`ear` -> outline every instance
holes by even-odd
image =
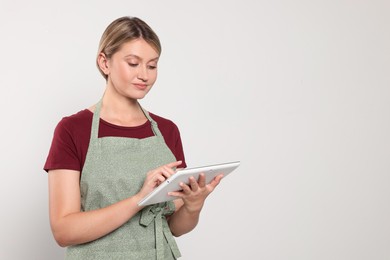
[[[98,65],[101,70],[106,75],[110,74],[109,73],[109,61],[104,53],[100,53],[98,56],[97,63],[98,61]]]

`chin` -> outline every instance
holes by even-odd
[[[137,97],[135,98],[141,100],[147,95],[144,95],[142,96]]]
[[[141,90],[137,90],[129,89],[128,91],[121,93],[125,96],[130,99],[142,99],[149,93],[150,89]]]
[[[138,94],[128,95],[129,98],[136,99],[142,99],[148,94],[146,93],[136,93]]]

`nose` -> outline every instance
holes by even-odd
[[[148,75],[146,66],[139,66],[137,77],[139,79],[145,82],[148,80]]]

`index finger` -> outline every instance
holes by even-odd
[[[176,167],[177,167],[177,166],[182,164],[182,163],[181,159],[180,161],[177,161],[166,164],[166,166],[171,168]]]

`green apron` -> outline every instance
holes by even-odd
[[[134,195],[141,189],[147,172],[170,162],[176,161],[175,157],[167,146],[157,124],[150,116],[147,111],[143,110],[144,114],[151,123],[154,136],[142,139],[119,137],[106,137],[98,138],[101,105],[102,101],[97,104],[93,117],[90,141],[88,150],[80,181],[81,201],[81,211],[88,211],[103,208]],[[175,208],[173,202],[154,204],[144,208],[123,225],[109,234],[94,241],[83,244],[68,247],[66,254],[66,259],[78,259],[82,260],[93,259],[158,259],[175,259],[181,256],[167,222],[166,217],[174,212]]]

